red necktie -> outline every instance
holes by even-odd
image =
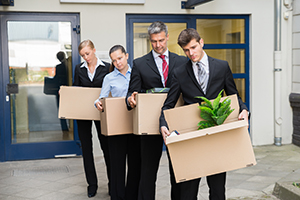
[[[167,63],[165,59],[165,55],[160,55],[159,57],[163,60],[162,67],[164,79],[164,85],[165,87],[167,82],[168,76],[168,68],[169,68]]]

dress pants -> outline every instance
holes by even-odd
[[[126,134],[124,135],[108,136],[108,143],[110,159],[110,184],[111,200],[137,200],[138,196],[138,189],[140,177],[140,168],[141,164],[140,153],[140,140],[139,136],[132,134]],[[125,183],[126,177],[126,156],[127,158],[127,183]]]
[[[141,174],[139,188],[139,192],[138,199],[141,200],[155,200],[155,193],[156,187],[157,173],[159,166],[159,164],[162,153],[163,140],[161,135],[142,135],[141,137],[140,135],[141,143]]]
[[[169,163],[170,180],[171,184],[171,200],[197,200],[199,185],[201,178],[191,180],[180,183],[176,183],[174,173],[169,154],[168,150],[167,152]],[[226,172],[222,173],[209,176],[206,177],[208,186],[209,188],[209,199],[212,200],[225,200],[225,190],[226,176]]]
[[[82,153],[83,157],[84,168],[87,182],[89,186],[90,187],[98,187],[98,183],[97,178],[94,161],[93,151],[92,132],[92,121],[90,120],[77,120],[78,132],[79,138],[81,142]],[[98,135],[98,138],[100,142],[100,146],[103,152],[104,157],[106,166],[108,181],[110,181],[110,164],[109,159],[108,146],[107,137],[101,134],[100,121],[94,121],[94,123],[96,127]],[[109,187],[109,182],[108,185]]]

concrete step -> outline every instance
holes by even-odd
[[[280,199],[281,200],[300,200],[300,188],[297,187],[293,185],[293,182],[276,182],[273,192],[273,195]],[[299,183],[300,181],[299,179],[298,181],[294,181],[295,183]]]

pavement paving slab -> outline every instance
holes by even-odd
[[[87,186],[83,169],[82,158],[79,156],[72,158],[67,158],[3,162],[0,163],[0,199],[3,200],[34,200],[46,200],[50,199],[71,200],[77,200],[88,199],[86,192]],[[257,165],[228,172],[227,177],[226,192],[227,200],[276,200],[280,199],[273,195],[274,188],[277,183],[296,181],[300,176],[300,147],[290,144],[279,146],[272,145],[258,146],[253,147],[255,155],[257,161]],[[170,199],[170,189],[168,163],[166,152],[164,150],[161,160],[157,179],[156,200],[166,200]],[[102,154],[97,153],[95,157],[95,163],[97,171],[99,188],[97,194],[93,199],[109,200],[107,181],[105,166]],[[203,177],[200,182],[198,200],[208,200],[208,189],[205,177]]]

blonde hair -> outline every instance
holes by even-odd
[[[93,42],[90,40],[88,39],[83,41],[79,44],[78,49],[79,53],[84,47],[88,46],[92,49],[94,49],[95,48]]]

